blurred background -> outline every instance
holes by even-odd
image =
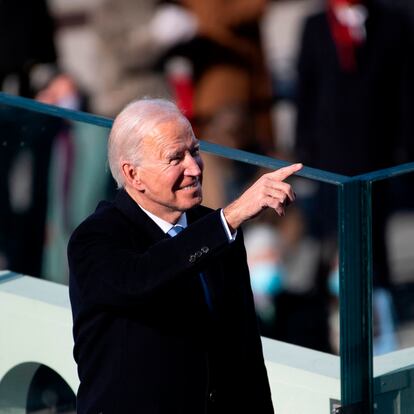
[[[0,5],[0,91],[33,99],[45,103],[113,118],[130,100],[146,96],[174,99],[192,123],[198,139],[294,162],[344,175],[351,176],[414,161],[414,3],[410,0],[193,0],[171,1],[144,0],[1,0]],[[7,269],[63,284],[68,283],[66,245],[71,232],[94,209],[101,198],[111,198],[116,190],[106,162],[107,128],[2,105],[0,109],[0,269]],[[282,220],[270,212],[245,226],[244,232],[257,314],[263,336],[334,354],[339,353],[337,209],[337,189],[311,180],[293,178],[297,201]],[[412,173],[374,184],[373,194],[374,353],[378,355],[414,345],[414,202]],[[204,204],[216,208],[224,205],[265,170],[205,153]],[[33,401],[34,412],[48,403]]]

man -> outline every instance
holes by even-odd
[[[222,210],[214,211],[201,206],[202,163],[199,152],[199,144],[188,121],[172,103],[162,100],[139,100],[128,105],[116,118],[109,138],[108,155],[111,171],[120,189],[114,203],[102,202],[94,213],[74,231],[68,247],[70,274],[70,294],[74,319],[75,356],[81,381],[78,393],[78,414],[130,414],[273,413],[271,397],[258,334],[240,225],[269,206],[282,216],[285,206],[295,198],[291,187],[281,181],[301,168],[301,164],[296,164],[263,176],[237,200]],[[184,229],[173,238],[170,230],[177,224]]]
[[[404,161],[410,161],[405,142],[412,142],[411,121],[412,105],[406,100],[411,94],[407,74],[413,75],[408,70],[413,50],[409,40],[409,28],[406,19],[392,2],[368,0],[326,0],[326,9],[310,16],[305,20],[298,60],[297,117],[295,152],[297,157],[312,167],[349,176],[354,176],[391,167]],[[388,315],[384,318],[376,318],[379,327],[375,330],[374,353],[392,351],[397,346],[396,338],[389,334],[388,321],[393,320],[392,287],[392,272],[390,268],[387,232],[387,223],[399,197],[394,186],[397,181],[384,180],[373,185],[372,202],[372,238],[374,301],[374,309],[381,309],[378,315]],[[333,263],[337,263],[337,188],[327,184],[319,183],[305,204],[304,215],[310,234],[322,247],[324,254],[317,269],[333,268],[331,275],[334,285],[340,280]],[[317,286],[318,291],[325,286]]]

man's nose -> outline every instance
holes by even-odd
[[[185,170],[184,172],[186,175],[197,176],[201,175],[202,171],[202,162],[199,156],[195,157],[188,153],[185,158]]]

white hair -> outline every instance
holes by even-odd
[[[184,122],[190,126],[189,122],[174,103],[164,99],[154,99],[144,98],[129,103],[116,117],[109,135],[108,146],[108,160],[111,173],[117,184],[118,188],[125,187],[125,181],[122,170],[122,163],[128,162],[137,167],[142,161],[142,146],[145,138],[154,137],[154,131],[158,125],[173,120]]]

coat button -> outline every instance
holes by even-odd
[[[208,253],[209,249],[207,246],[205,246],[201,248],[202,253]]]
[[[214,403],[216,400],[216,392],[215,390],[211,390],[208,396],[209,401],[212,403]]]
[[[197,251],[195,254],[197,258],[201,257],[202,256],[202,252],[201,251]]]
[[[194,263],[196,260],[196,256],[195,255],[191,255],[189,258],[189,262],[192,263]]]

